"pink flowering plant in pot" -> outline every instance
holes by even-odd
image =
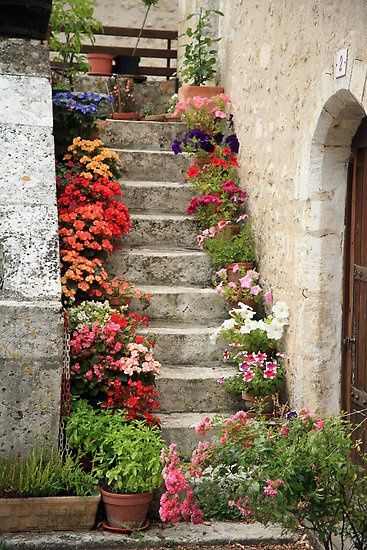
[[[366,496],[367,476],[361,467],[352,462],[351,455],[354,445],[351,438],[351,426],[341,417],[330,417],[323,419],[304,408],[299,411],[290,411],[270,424],[262,418],[250,418],[246,412],[240,411],[229,418],[203,418],[196,427],[196,432],[204,438],[194,451],[188,464],[180,461],[171,446],[171,460],[166,467],[175,472],[170,482],[179,476],[181,480],[180,487],[191,493],[196,510],[200,510],[202,519],[232,519],[241,518],[247,522],[275,523],[297,532],[304,527],[314,531],[325,550],[332,550],[334,546],[333,535],[339,534],[345,543],[346,537],[351,535],[356,548],[363,550],[367,535]],[[180,497],[171,483],[161,502],[161,516],[164,521],[179,521],[178,515],[165,504],[167,499],[172,502]],[[196,512],[195,521],[200,518],[200,513]]]
[[[256,304],[265,301],[266,304],[271,304],[272,300],[272,296],[270,291],[265,291],[263,287],[259,284],[260,274],[255,270],[251,269],[249,270],[240,266],[237,264],[232,268],[237,274],[238,282],[230,281],[228,274],[228,269],[223,268],[216,272],[215,286],[215,290],[217,294],[222,296],[228,302],[237,304],[239,301],[243,302],[248,301]]]

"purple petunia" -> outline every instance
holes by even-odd
[[[229,146],[232,152],[232,153],[237,154],[239,150],[239,142],[237,137],[236,134],[231,134],[233,135],[228,136],[225,141],[225,144]]]
[[[172,144],[172,150],[174,153],[176,155],[182,152],[181,146],[181,142],[179,140],[175,139]]]

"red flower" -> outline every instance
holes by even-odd
[[[200,172],[197,166],[196,165],[192,165],[187,171],[187,175],[190,179],[195,178],[199,175]]]

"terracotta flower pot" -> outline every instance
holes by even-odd
[[[112,69],[112,62],[113,58],[112,54],[88,54],[88,62],[90,69],[88,74],[91,75],[102,76],[107,75],[111,75]]]
[[[120,494],[112,493],[102,488],[101,489],[102,500],[104,504],[109,525],[112,527],[138,527],[144,524],[152,497],[152,493],[146,492],[138,494]]]
[[[179,101],[182,101],[193,97],[210,98],[224,92],[224,88],[216,86],[181,86],[178,91]]]
[[[236,308],[238,307],[238,303],[240,302],[255,310],[256,310],[257,304],[255,300],[253,300],[245,298],[239,298],[239,300],[237,301],[228,301],[229,308],[231,309]]]
[[[110,305],[114,307],[118,307],[123,306],[130,305],[132,300],[131,298],[125,298],[113,296],[111,296],[110,298],[109,296],[109,301]]]
[[[137,112],[115,112],[110,115],[110,118],[116,120],[138,120],[139,118],[139,113]]]
[[[244,400],[246,409],[247,410],[255,409],[255,414],[262,413],[266,413],[268,414],[273,413],[274,405],[272,395],[267,396],[263,398],[256,398],[250,393],[242,391],[242,399]],[[259,411],[256,413],[256,408]]]

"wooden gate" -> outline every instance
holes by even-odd
[[[343,391],[344,409],[349,412],[351,421],[356,424],[355,439],[362,440],[362,450],[367,453],[367,117],[362,120],[352,144],[353,156],[349,176],[349,190],[346,216],[347,222],[345,265],[344,333],[343,338]]]

